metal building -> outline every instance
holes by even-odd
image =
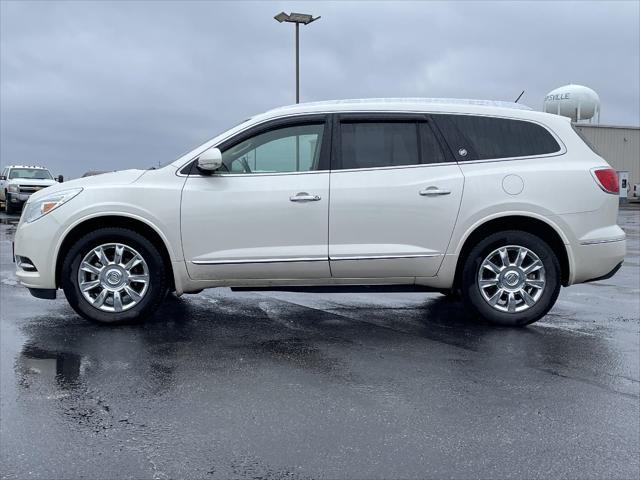
[[[574,125],[591,143],[602,157],[614,168],[619,171],[629,171],[630,194],[634,184],[640,184],[640,127],[636,126],[615,126],[596,124],[587,124],[582,123]]]

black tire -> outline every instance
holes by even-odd
[[[17,211],[11,203],[10,200],[10,194],[7,192],[5,192],[5,213],[9,215],[15,214]]]
[[[136,232],[125,228],[103,228],[94,231],[80,238],[71,248],[64,259],[61,271],[61,286],[70,305],[77,313],[86,319],[102,323],[118,324],[142,321],[156,311],[166,296],[169,288],[168,273],[161,255],[155,246],[143,236]],[[81,261],[90,250],[106,243],[120,243],[132,248],[138,252],[144,259],[147,265],[149,273],[149,285],[145,295],[138,303],[129,309],[119,312],[106,312],[95,307],[82,295],[78,283],[78,271]]]
[[[561,273],[560,266],[557,256],[545,241],[535,235],[522,231],[513,230],[495,233],[482,240],[471,250],[465,259],[461,279],[461,292],[465,306],[474,314],[492,323],[509,326],[522,326],[530,324],[545,316],[555,303],[559,294],[561,283]],[[522,312],[504,312],[492,307],[482,295],[478,279],[478,275],[483,261],[492,252],[498,248],[513,245],[524,247],[534,253],[544,265],[546,284],[537,302]]]

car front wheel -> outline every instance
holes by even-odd
[[[512,326],[523,326],[539,320],[552,308],[558,296],[561,284],[559,260],[556,255],[546,242],[540,238],[527,232],[516,230],[494,233],[477,244],[467,256],[462,273],[462,294],[465,305],[482,318],[494,323]]]
[[[141,320],[155,312],[166,295],[168,288],[167,272],[162,258],[156,247],[143,236],[131,230],[120,228],[103,228],[87,234],[75,243],[64,260],[61,275],[61,283],[67,300],[77,313],[87,319],[103,323],[121,323]]]

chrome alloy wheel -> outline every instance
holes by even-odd
[[[135,250],[127,245],[116,243],[108,243],[96,247],[86,254],[80,264],[78,272],[78,285],[83,296],[93,307],[106,312],[119,312],[127,310],[138,304],[148,291],[149,283],[149,272],[147,264],[143,257]]]
[[[514,313],[524,311],[535,305],[542,295],[546,285],[544,265],[537,255],[525,247],[513,245],[497,248],[485,258],[480,267],[478,274],[478,285],[482,296],[487,303],[495,309],[502,312]]]

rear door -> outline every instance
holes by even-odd
[[[435,276],[447,249],[456,220],[462,196],[464,181],[460,168],[445,148],[443,140],[427,115],[403,114],[342,114],[335,117],[330,192],[329,221],[329,257],[332,276],[340,278],[367,278],[382,277],[412,283],[416,276]]]

